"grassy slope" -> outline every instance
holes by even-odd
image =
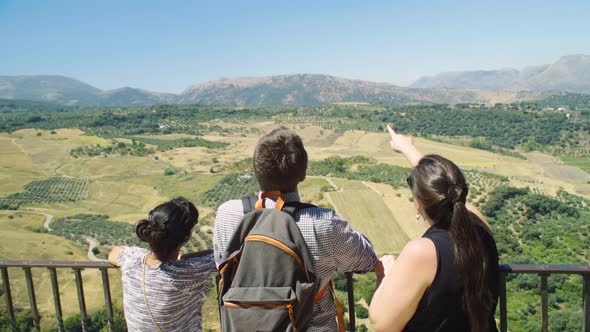
[[[587,173],[590,174],[590,159],[586,158],[566,157],[562,157],[561,160],[568,165],[577,167],[581,169]]]
[[[0,195],[7,195],[12,193],[21,191],[22,187],[33,179],[40,177],[40,175],[37,169],[31,160],[15,142],[14,139],[5,135],[0,135],[0,183],[3,183],[0,187]]]

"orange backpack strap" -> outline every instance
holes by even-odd
[[[315,304],[319,302],[323,297],[327,291],[331,286],[332,281],[331,283],[331,281],[325,285],[316,295],[314,298],[313,303]]]
[[[338,299],[337,299],[335,291],[333,285],[332,281],[330,281],[330,287],[332,291],[334,299],[336,306],[337,313],[338,331],[341,332],[345,332],[346,328],[344,321],[344,310],[342,305]]]
[[[337,312],[338,332],[345,332],[346,329],[344,321],[344,310],[342,305],[338,299],[337,299],[332,280],[331,280],[315,295],[313,302],[314,304],[320,301],[326,293],[328,289],[331,289],[336,307]]]
[[[276,206],[275,204],[275,209],[281,211],[285,203],[284,197],[280,191],[273,191],[271,192],[262,192],[259,199],[258,200],[255,205],[255,209],[260,209],[264,208],[264,199],[267,198],[273,197],[277,197]]]

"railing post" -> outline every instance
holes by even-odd
[[[81,268],[74,268],[77,290],[81,317],[81,322],[82,332],[87,332],[88,328],[88,322],[86,308],[84,295],[83,284],[81,273]]]
[[[542,306],[541,310],[542,318],[542,332],[548,332],[548,303],[547,280],[548,274],[544,273],[542,273],[541,275],[540,273],[541,281],[540,285],[541,291],[541,298]]]
[[[500,272],[500,290],[499,294],[500,306],[500,332],[507,332],[507,307],[506,284],[506,272]]]
[[[25,272],[25,276],[28,294],[30,304],[31,308],[31,312],[33,317],[33,323],[34,329],[38,332],[40,332],[40,318],[38,310],[36,301],[36,297],[34,289],[34,285],[32,277],[31,268],[27,267],[23,268],[24,272]]]
[[[56,318],[58,323],[58,331],[61,332],[65,330],[63,321],[62,312],[61,302],[60,297],[58,281],[57,275],[56,268],[47,268],[49,269],[52,286],[55,310],[56,314]]]
[[[8,272],[6,267],[2,267],[1,270],[2,277],[4,288],[4,294],[6,298],[6,302],[8,313],[9,322],[11,331],[15,332],[17,331],[15,315],[14,314],[14,310],[11,293],[9,278]]]
[[[349,327],[348,331],[352,332],[356,331],[355,308],[354,294],[353,273],[351,272],[346,272],[345,275],[346,275],[347,283],[348,302],[349,312]]]
[[[590,332],[590,274],[584,274],[583,277],[583,307],[584,305],[583,312],[583,331],[586,332]]]
[[[110,291],[110,286],[108,274],[108,271],[105,267],[99,270],[101,270],[105,300],[106,309],[107,313],[108,331],[111,332],[114,330],[114,322],[112,302]]]

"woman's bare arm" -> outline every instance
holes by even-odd
[[[120,266],[119,261],[118,263],[118,258],[121,251],[128,248],[127,246],[116,246],[112,248],[108,256],[108,262],[113,265],[116,266]]]
[[[405,247],[397,259],[384,260],[384,264],[391,265],[385,268],[385,277],[374,294],[370,306],[370,320],[373,327],[376,331],[401,331],[414,314],[419,302],[427,288],[431,285],[436,273],[437,267],[436,250],[431,240],[422,238],[411,241]]]
[[[398,134],[390,127],[392,126],[387,125],[387,129],[390,135],[390,146],[394,151],[402,153],[406,158],[409,162],[412,167],[417,166],[423,155],[415,146],[412,141],[412,137],[406,135]]]
[[[388,124],[387,129],[390,134],[390,146],[394,151],[402,153],[410,163],[412,167],[415,167],[419,162],[423,155],[415,146],[412,141],[412,137],[407,135],[397,134]],[[478,217],[487,227],[491,231],[491,226],[487,221],[485,217],[476,207],[469,203],[466,204],[467,209]]]

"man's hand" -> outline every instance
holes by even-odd
[[[384,269],[382,261],[379,259],[378,258],[374,266],[374,271],[378,280],[379,280],[383,279],[384,275]]]
[[[390,271],[394,261],[395,261],[395,256],[391,255],[385,255],[378,259],[377,262],[374,268],[375,274],[376,272],[377,279],[376,283],[378,288],[381,283],[381,282],[385,276]]]

